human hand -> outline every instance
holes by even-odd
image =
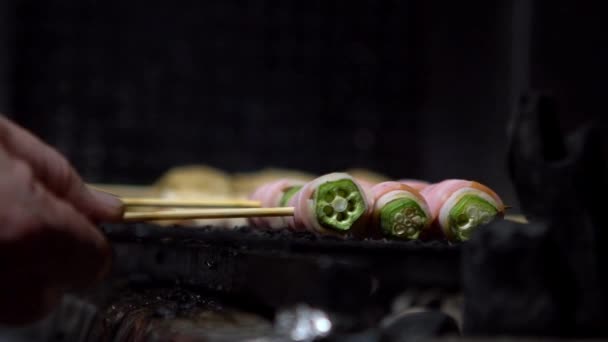
[[[81,288],[101,279],[110,268],[110,249],[107,241],[92,222],[118,220],[122,213],[122,203],[112,196],[88,189],[66,159],[56,151],[0,115],[0,322],[17,324],[31,321],[40,318],[50,311],[61,298],[62,293],[69,289]]]

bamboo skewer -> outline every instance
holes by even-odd
[[[230,208],[258,208],[262,204],[258,201],[235,199],[174,199],[152,198],[142,198],[122,197],[120,199],[126,207],[160,207],[183,208],[203,208],[207,207]]]
[[[122,220],[128,222],[133,221],[168,220],[182,220],[205,219],[230,218],[259,217],[269,217],[290,216],[294,215],[294,207],[278,207],[276,208],[260,208],[206,209],[188,209],[172,211],[138,212],[125,212]]]
[[[88,187],[97,191],[103,192],[119,198],[126,207],[160,207],[183,208],[236,208],[240,207],[245,208],[256,208],[261,207],[261,203],[257,201],[241,199],[172,199],[153,197],[124,197],[108,191],[107,189],[101,188],[95,185],[87,184]]]
[[[504,219],[508,221],[524,224],[528,224],[529,223],[525,216],[512,214],[513,215],[505,215]]]

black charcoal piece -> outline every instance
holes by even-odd
[[[547,233],[547,227],[539,224],[521,224],[505,221],[498,221],[475,234],[463,248],[463,281],[465,301],[464,320],[464,333],[469,334],[491,336],[496,334],[507,335],[559,335],[568,324],[562,310],[560,293],[567,296],[572,287],[571,276],[559,267],[559,259]]]
[[[556,105],[553,98],[540,94],[531,94],[524,99],[512,122],[509,162],[510,173],[523,210],[531,224],[496,222],[474,236],[463,249],[463,285],[465,297],[464,331],[469,334],[484,335],[590,336],[607,336],[604,327],[608,323],[605,308],[607,303],[605,294],[607,261],[605,212],[601,199],[608,191],[608,175],[600,130],[592,125],[584,126],[569,136],[563,136],[556,121]]]
[[[323,340],[326,342],[379,342],[381,338],[381,332],[377,329],[371,329],[360,332],[352,333],[335,334]]]

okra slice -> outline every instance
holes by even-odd
[[[453,236],[453,239],[459,241],[464,241],[468,240],[473,232],[479,227],[490,223],[497,215],[499,211],[496,207],[486,200],[476,195],[469,194],[462,197],[453,207],[450,211],[448,217],[448,226]]]
[[[367,204],[363,194],[358,186],[351,179],[340,179],[342,180],[330,181],[322,184],[316,189],[314,197],[314,207],[317,219],[320,225],[326,228],[341,231],[348,231],[367,210]]]
[[[380,209],[380,226],[384,234],[395,237],[410,239],[417,239],[422,231],[428,224],[429,218],[417,202],[412,199],[404,197],[393,200],[389,202]]]
[[[279,202],[279,206],[281,207],[285,207],[289,201],[302,187],[303,186],[294,186],[286,189],[285,190]]]

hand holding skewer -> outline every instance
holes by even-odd
[[[52,309],[67,289],[81,288],[101,279],[110,268],[110,248],[104,236],[93,223],[97,221],[116,221],[122,217],[122,203],[115,198],[87,188],[67,160],[56,151],[29,133],[0,115],[0,221],[2,225],[0,232],[0,273],[5,281],[0,282],[0,323],[25,323],[40,318]]]

